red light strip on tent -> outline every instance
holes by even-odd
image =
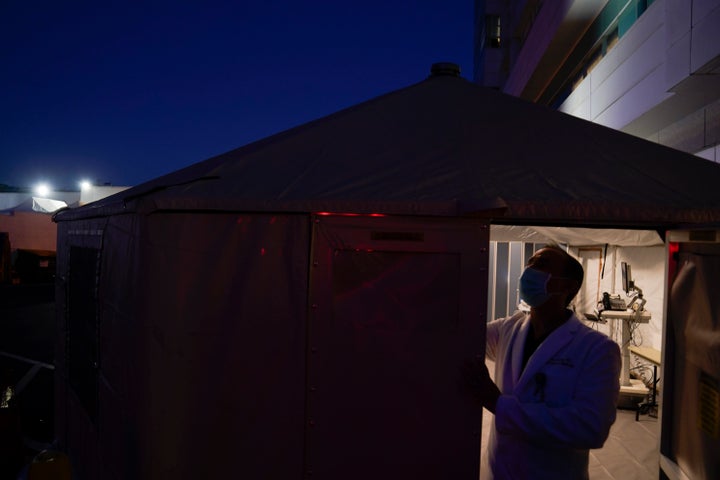
[[[354,213],[329,212],[328,212],[316,212],[315,214],[319,216],[340,216],[357,217],[361,216],[376,217],[385,217],[385,214],[377,213],[364,214]]]

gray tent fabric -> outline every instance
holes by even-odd
[[[381,213],[410,215],[491,216],[493,223],[667,228],[720,221],[720,197],[715,191],[720,182],[720,165],[488,89],[454,76],[437,75],[410,86],[157,178],[83,208],[58,213],[57,221],[131,211],[188,210]]]
[[[488,228],[481,219],[470,218],[326,215],[176,211],[120,215],[59,223],[56,353],[56,429],[59,447],[69,454],[77,478],[188,479],[229,477],[352,479],[383,478],[478,478],[482,410],[461,392],[456,381],[463,360],[483,353],[486,305]]]

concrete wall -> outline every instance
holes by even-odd
[[[560,107],[561,111],[616,129],[624,129],[638,135],[638,118],[645,115],[643,137],[663,142],[649,134],[647,128],[663,129],[720,97],[719,83],[713,79],[719,77],[717,68],[720,57],[720,0],[655,0],[628,31],[579,85]],[[692,153],[699,153],[704,145],[692,149]],[[703,157],[708,158],[709,152],[704,152]]]
[[[13,251],[18,249],[29,250],[56,251],[57,226],[52,220],[52,216],[49,214],[34,212],[17,212],[12,215],[0,215],[0,231],[9,233],[11,248]]]

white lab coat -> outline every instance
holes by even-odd
[[[549,335],[539,346],[529,359],[525,369],[521,372],[524,345],[528,334],[529,314],[518,312],[512,316],[490,322],[487,329],[487,357],[495,361],[495,380],[501,392],[489,438],[488,461],[494,479],[588,479],[589,449],[602,447],[616,418],[621,360],[619,346],[605,335],[584,325],[575,315]]]

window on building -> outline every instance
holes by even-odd
[[[501,20],[499,15],[486,15],[486,35],[487,45],[491,48],[500,48],[501,44]]]
[[[604,38],[603,49],[603,54],[607,54],[617,43],[619,39],[618,29],[617,26]]]
[[[628,7],[624,10],[619,19],[619,36],[622,37],[631,27],[653,2],[653,0],[630,0],[628,3]]]
[[[595,48],[591,53],[585,63],[584,76],[582,77],[586,77],[599,63],[602,59],[604,55],[603,53],[603,49],[602,45]]]
[[[638,0],[638,16],[640,15],[652,4],[654,0]]]
[[[601,38],[596,46],[586,57],[579,66],[573,75],[568,78],[550,104],[553,108],[557,109],[567,98],[585,79],[604,57],[617,43],[619,39],[618,28],[616,25],[607,35]]]
[[[67,323],[67,343],[66,348],[68,375],[69,382],[92,421],[96,420],[98,400],[98,322],[97,293],[99,254],[99,249],[81,247],[71,247],[69,254],[69,268],[66,317]]]

